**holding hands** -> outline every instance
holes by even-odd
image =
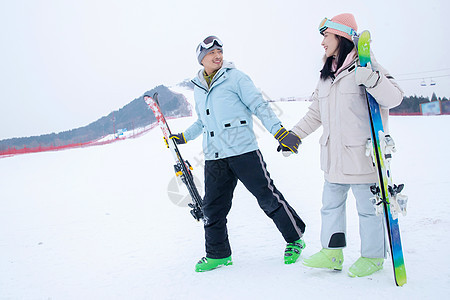
[[[279,145],[277,149],[278,153],[280,151],[287,152],[298,153],[298,148],[301,143],[301,139],[292,131],[288,131],[283,127],[273,136],[279,141]],[[284,155],[287,156],[289,155]]]

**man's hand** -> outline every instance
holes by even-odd
[[[301,139],[292,131],[287,131],[283,126],[274,136],[279,142],[281,147],[287,148],[292,152],[297,154],[298,152],[298,148],[301,143]]]
[[[179,133],[177,134],[172,134],[168,137],[173,140],[174,140],[176,144],[183,144],[187,143],[187,142],[184,136],[184,133]]]

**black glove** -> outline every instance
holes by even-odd
[[[282,153],[284,157],[289,157],[292,153],[290,149],[286,147],[281,145],[281,143],[280,143],[277,148],[277,152],[278,152],[282,151],[280,152]]]
[[[298,152],[298,148],[301,143],[301,139],[292,131],[288,131],[283,127],[273,136],[279,141],[281,148],[280,146],[280,150],[285,150],[282,148],[287,148],[292,152],[297,154]]]
[[[183,144],[187,143],[187,142],[184,136],[184,133],[179,133],[177,134],[172,134],[168,137],[173,140],[174,140],[176,144]]]

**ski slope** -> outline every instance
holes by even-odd
[[[358,222],[354,198],[350,195],[348,203],[348,245],[344,252],[344,270],[340,272],[307,268],[300,263],[283,265],[284,241],[275,227],[259,208],[253,196],[240,184],[236,188],[232,210],[229,215],[229,230],[234,265],[205,273],[194,273],[194,265],[204,254],[203,224],[195,222],[183,202],[174,203],[188,192],[173,181],[172,157],[165,147],[158,127],[141,137],[102,146],[16,156],[0,159],[0,299],[311,299],[359,299],[442,299],[448,297],[450,286],[449,256],[450,204],[448,193],[450,161],[447,156],[450,143],[446,137],[450,122],[450,116],[431,117],[391,117],[390,128],[398,150],[391,163],[395,183],[406,183],[404,193],[409,196],[408,215],[400,220],[408,282],[404,287],[395,287],[390,259],[386,260],[384,269],[366,278],[350,278],[346,273],[349,267],[359,256]],[[319,130],[304,140],[297,155],[286,158],[275,151],[277,144],[273,137],[260,126],[255,125],[258,142],[275,184],[307,224],[305,239],[307,245],[301,257],[307,257],[320,250],[320,213],[323,176],[319,166]],[[307,111],[308,102],[279,102],[271,105],[288,129]],[[184,157],[190,161],[199,182],[203,182],[201,138],[179,147]],[[196,118],[188,117],[168,121],[174,133],[186,129]],[[175,88],[186,95],[192,103],[192,92]]]

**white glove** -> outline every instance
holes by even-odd
[[[288,157],[294,152],[290,151],[282,151],[282,155],[285,157]]]
[[[366,67],[362,67],[360,66],[356,68],[355,73],[355,80],[357,85],[363,85],[367,87],[367,88],[371,88],[375,87],[380,77],[379,72],[377,71],[373,71],[369,62]]]
[[[277,148],[277,152],[280,152],[281,151],[284,157],[288,157],[293,153],[289,148],[285,147],[284,147],[280,144]]]

